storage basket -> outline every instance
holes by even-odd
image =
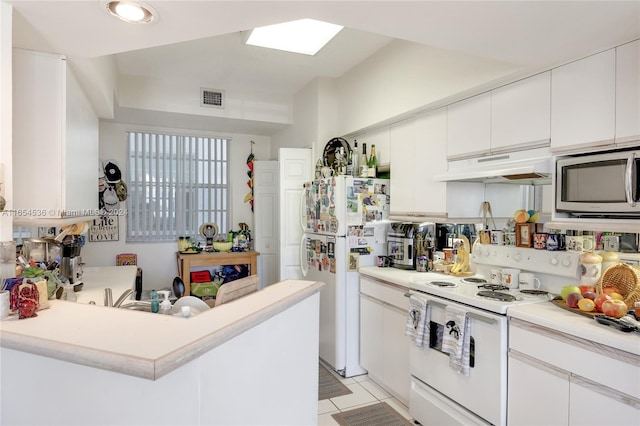
[[[633,309],[634,303],[640,300],[640,271],[624,263],[619,263],[606,269],[597,283],[596,289],[599,294],[603,293],[603,288],[607,286],[613,286],[619,289],[621,294],[624,298],[624,301],[629,309]]]

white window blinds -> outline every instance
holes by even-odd
[[[127,182],[129,195],[127,199],[127,241],[134,242],[175,240],[179,236],[197,236],[200,225],[207,222],[215,222],[221,231],[228,229],[229,218],[228,153],[228,139],[135,132],[127,132],[128,143]]]

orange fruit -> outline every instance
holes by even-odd
[[[594,301],[590,299],[586,298],[585,298],[578,300],[578,307],[581,311],[590,312],[594,310],[596,306]]]

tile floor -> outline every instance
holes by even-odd
[[[383,401],[387,403],[398,412],[410,421],[414,420],[409,413],[408,408],[374,382],[366,375],[357,376],[349,378],[344,378],[334,373],[339,380],[353,392],[350,394],[319,401],[318,412],[318,426],[338,425],[331,415],[341,411],[346,411],[356,408],[377,403]]]

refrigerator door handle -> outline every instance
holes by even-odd
[[[306,257],[307,253],[306,246],[306,236],[304,233],[301,238],[300,247],[300,266],[303,278],[307,278],[306,277],[309,271],[308,267],[308,263]]]
[[[301,229],[303,233],[307,231],[306,226],[306,204],[305,199],[306,201],[308,189],[304,187],[300,198],[299,209],[299,217]]]

